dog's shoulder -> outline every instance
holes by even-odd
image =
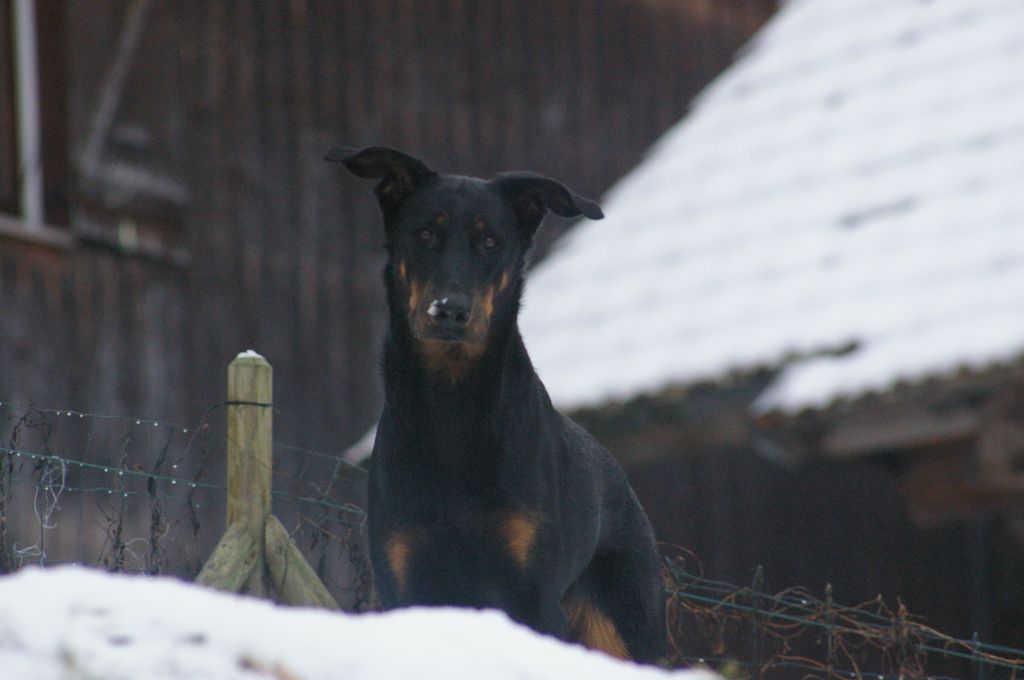
[[[579,474],[589,474],[600,480],[602,484],[625,482],[625,475],[621,467],[612,454],[589,431],[565,414],[555,411],[558,424],[561,454],[564,458],[565,467]]]

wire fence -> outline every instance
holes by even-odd
[[[120,572],[172,575],[192,581],[224,531],[226,486],[224,403],[210,406],[196,426],[0,402],[0,574],[28,565],[83,564]],[[851,607],[835,603],[828,588],[821,598],[802,588],[765,593],[760,569],[749,586],[741,587],[704,577],[694,556],[679,550],[664,562],[673,662],[678,665],[707,665],[729,678],[799,678],[889,680],[908,678],[973,678],[983,680],[1024,678],[1024,651],[968,639],[956,639],[931,628],[898,603],[893,607],[879,599]],[[335,455],[274,442],[273,510],[342,608],[361,612],[373,606],[369,565],[363,538],[366,472]]]
[[[153,420],[49,409],[0,401],[0,574],[28,564],[53,565],[69,563],[99,566],[113,571],[171,575],[192,581],[224,532],[226,508],[226,434],[224,430],[224,403],[209,407],[196,427]],[[365,470],[342,461],[340,456],[274,442],[272,500],[275,513],[337,601],[348,610],[359,611],[369,608],[371,591],[368,561],[361,538],[365,512]]]
[[[970,640],[956,638],[934,629],[910,613],[902,603],[892,606],[879,597],[852,607],[834,602],[830,584],[821,598],[801,586],[774,593],[765,592],[763,573],[759,566],[750,585],[743,588],[687,571],[687,563],[698,563],[691,554],[667,558],[665,574],[670,631],[674,661],[687,665],[708,665],[729,678],[819,678],[825,680],[900,680],[910,678],[987,680],[1024,677],[1024,650],[984,643],[976,635]]]

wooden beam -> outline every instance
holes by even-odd
[[[257,536],[245,525],[239,523],[230,526],[196,578],[196,582],[202,585],[224,591],[237,593],[242,591],[261,562],[260,543]]]
[[[821,444],[821,450],[828,458],[851,459],[873,454],[886,449],[923,447],[975,435],[979,426],[979,415],[976,409],[968,407],[953,409],[940,413],[925,406],[891,403],[852,414],[841,420],[824,434]]]
[[[91,181],[93,175],[99,167],[103,148],[107,141],[119,107],[130,68],[137,54],[146,23],[146,17],[152,0],[132,0],[125,13],[125,17],[117,43],[115,58],[105,77],[100,98],[88,129],[79,160],[79,168],[87,181]]]
[[[271,515],[266,524],[266,558],[272,589],[283,603],[295,606],[310,606],[338,610],[339,606],[311,566],[288,535],[283,526],[277,518]]]

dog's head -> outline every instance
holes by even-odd
[[[388,258],[386,275],[392,312],[405,320],[413,339],[427,350],[444,355],[460,354],[474,356],[483,351],[495,323],[504,314],[513,319],[518,308],[523,266],[534,234],[548,210],[564,217],[585,216],[595,220],[604,217],[598,206],[551,179],[528,172],[502,173],[490,180],[439,174],[417,159],[390,148],[371,147],[362,149],[336,149],[327,154],[327,160],[342,162],[348,170],[359,177],[379,180],[375,190],[384,220]]]

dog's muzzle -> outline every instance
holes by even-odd
[[[463,293],[447,293],[434,296],[424,296],[419,304],[410,310],[410,321],[414,334],[418,340],[458,344],[481,344],[484,340],[489,326],[492,307],[489,302]]]

